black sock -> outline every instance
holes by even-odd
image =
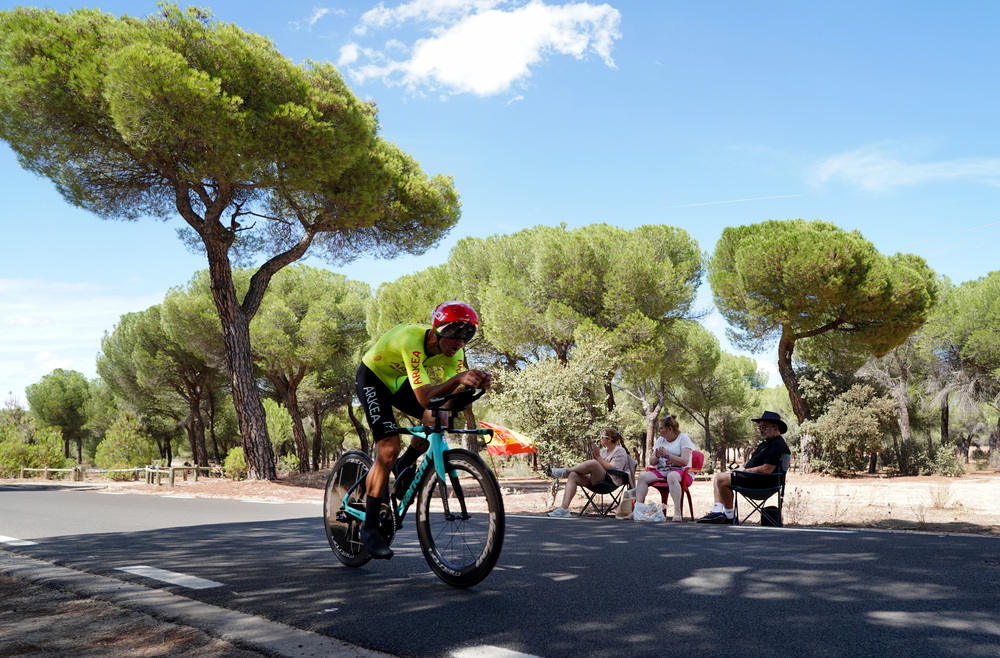
[[[392,470],[394,475],[398,477],[401,472],[414,464],[422,453],[410,445],[397,460]]]
[[[365,503],[365,518],[363,528],[376,531],[379,526],[379,518],[383,501],[380,497],[367,496]]]

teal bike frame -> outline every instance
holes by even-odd
[[[430,445],[425,457],[418,466],[413,480],[399,502],[393,505],[398,522],[403,519],[419,488],[422,483],[428,466],[432,464],[443,486],[447,486],[447,475],[455,478],[455,473],[445,473],[445,455],[449,447],[444,438],[445,433],[486,435],[493,436],[493,429],[461,430],[448,429],[441,427],[416,426],[409,428],[400,428],[402,433],[428,440]],[[343,509],[345,513],[363,522],[365,518],[365,511],[347,504],[356,487],[364,485],[366,478],[360,478],[343,496]],[[444,496],[444,503],[447,507],[447,496]],[[463,498],[462,502],[463,508],[465,503]],[[445,514],[451,513],[446,509]],[[461,513],[466,514],[464,508]]]

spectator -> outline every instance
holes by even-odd
[[[567,477],[567,482],[561,506],[550,512],[548,517],[571,518],[569,508],[578,487],[582,485],[591,486],[606,479],[618,487],[625,483],[620,475],[608,473],[607,469],[615,469],[630,473],[634,467],[634,462],[621,444],[621,436],[616,430],[609,428],[603,430],[600,436],[601,449],[594,445],[590,448],[593,458],[571,468],[554,468],[547,470],[550,476],[556,478]]]
[[[626,492],[625,498],[644,502],[650,485],[656,482],[667,482],[674,507],[673,522],[683,522],[682,509],[682,498],[681,477],[686,477],[688,487],[693,480],[693,476],[683,470],[691,465],[692,454],[696,446],[687,434],[680,432],[676,417],[668,415],[659,420],[659,436],[654,443],[648,470],[637,477],[637,487]]]
[[[782,456],[791,453],[782,435],[788,428],[778,413],[766,411],[757,419],[751,419],[757,424],[758,432],[763,440],[757,447],[742,469],[729,472],[719,472],[713,481],[715,502],[712,511],[698,519],[697,523],[732,523],[734,514],[733,508],[734,494],[730,487],[737,477],[745,482],[756,481],[761,489],[771,485],[769,475],[780,468]]]

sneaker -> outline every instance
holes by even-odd
[[[636,490],[634,489],[628,489],[624,494],[624,500],[634,500],[636,497]]]
[[[563,478],[566,476],[568,469],[564,467],[558,467],[556,468],[549,468],[546,472],[548,476],[557,479]]]
[[[572,518],[572,514],[567,508],[557,507],[556,509],[548,513],[548,517],[559,518]]]
[[[710,512],[697,520],[697,523],[727,524],[732,524],[732,520],[726,516],[724,512]]]

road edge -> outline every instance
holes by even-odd
[[[107,601],[120,607],[141,612],[158,619],[199,629],[210,636],[238,646],[288,658],[303,658],[321,656],[336,658],[393,658],[390,654],[373,651],[310,631],[303,630],[260,617],[223,608],[164,591],[64,567],[0,548],[0,571],[12,577],[69,592],[79,596]]]

